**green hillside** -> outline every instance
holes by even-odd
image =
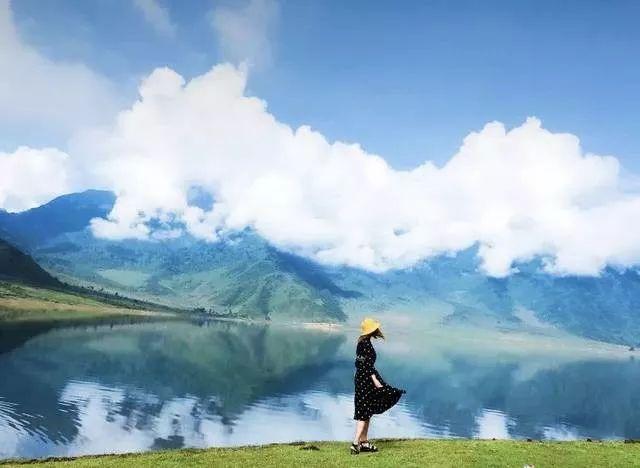
[[[347,312],[366,310],[379,314],[387,314],[391,320],[407,314],[436,326],[460,326],[511,331],[515,330],[541,334],[565,332],[595,340],[637,346],[640,342],[640,316],[637,305],[640,297],[640,273],[635,269],[619,270],[607,267],[598,277],[556,276],[544,273],[540,259],[518,265],[518,270],[506,278],[487,277],[481,270],[475,247],[451,256],[442,256],[421,263],[409,269],[377,274],[346,268],[335,269],[330,276],[342,288],[361,292],[360,298],[344,301],[343,306]]]
[[[0,280],[9,281],[16,281],[28,284],[46,287],[61,287],[62,284],[37,264],[29,255],[25,254],[9,243],[0,238]]]
[[[325,285],[316,277],[301,274],[288,258],[251,233],[244,233],[224,243],[208,243],[187,237],[163,241],[111,241],[96,239],[88,230],[58,237],[45,246],[34,249],[34,256],[48,269],[57,273],[64,281],[84,286],[180,308],[196,308],[227,316],[275,320],[342,321],[345,317],[335,293],[349,295],[327,280]]]
[[[94,290],[68,285],[55,278],[36,263],[31,257],[0,238],[0,321],[5,323],[9,322],[73,320],[86,318],[112,316],[132,316],[149,315],[153,313],[174,313],[169,307]]]
[[[32,322],[64,322],[98,318],[119,317],[155,317],[174,315],[175,311],[152,304],[147,304],[125,298],[101,296],[80,292],[65,288],[59,289],[53,289],[30,286],[22,283],[0,282],[0,321],[3,325]]]

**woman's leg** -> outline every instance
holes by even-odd
[[[364,442],[368,440],[368,431],[370,423],[370,419],[363,422],[365,423],[359,439],[360,442]]]
[[[364,430],[365,430],[365,426],[368,426],[368,421],[357,420],[355,437],[353,443],[357,445],[360,441]]]
[[[360,437],[360,450],[366,452],[377,452],[378,448],[368,440],[368,430],[370,426],[370,419],[365,422],[363,430]]]

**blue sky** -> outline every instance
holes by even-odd
[[[346,265],[376,271],[411,266],[420,260],[477,246],[482,270],[493,276],[510,275],[517,264],[541,256],[545,271],[555,274],[597,275],[608,265],[624,268],[640,264],[640,199],[640,59],[640,1],[448,1],[380,2],[287,0],[189,1],[147,0],[0,0],[0,209],[22,212],[62,194],[93,188],[112,190],[118,199],[108,217],[91,221],[93,235],[111,239],[171,237],[187,233],[214,243],[228,232],[251,228],[275,246],[328,264]],[[205,210],[188,202],[194,186],[217,201]]]
[[[273,115],[294,127],[306,123],[330,138],[361,143],[367,151],[383,155],[395,168],[411,168],[428,159],[442,165],[457,150],[464,136],[494,119],[516,127],[532,114],[540,118],[547,129],[579,135],[586,151],[617,156],[627,169],[640,172],[640,27],[640,1],[417,1],[407,2],[311,1],[279,1],[268,39],[272,56],[250,72],[249,91],[266,100]],[[211,26],[213,9],[222,3],[203,0],[157,2],[168,10],[174,33],[159,33],[129,0],[108,1],[20,0],[11,4],[20,37],[46,57],[56,60],[82,62],[115,82],[125,100],[134,100],[138,80],[157,66],[169,66],[188,78],[202,73],[226,57]],[[46,143],[48,135],[20,132],[21,144]],[[18,140],[17,135],[0,134],[6,143]],[[243,2],[221,2],[232,9]]]

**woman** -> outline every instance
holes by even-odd
[[[355,407],[354,418],[357,422],[355,437],[350,449],[351,454],[357,455],[361,452],[378,452],[377,447],[368,441],[368,431],[372,414],[381,414],[396,404],[401,396],[405,391],[386,384],[374,366],[376,359],[376,353],[371,342],[372,338],[385,338],[380,329],[380,323],[370,318],[365,318],[361,324],[361,334],[358,340],[355,364],[356,370],[354,378],[355,391],[354,398]]]

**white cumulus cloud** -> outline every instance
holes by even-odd
[[[246,72],[230,65],[220,65],[188,82],[171,69],[157,69],[141,84],[139,101],[119,115],[112,128],[85,137],[78,145],[78,154],[91,155],[83,170],[117,194],[117,201],[107,220],[95,219],[92,224],[95,235],[113,238],[163,236],[149,222],[164,224],[168,233],[175,235],[176,224],[195,236],[214,241],[224,232],[250,227],[277,246],[328,264],[344,264],[376,271],[411,266],[422,259],[478,245],[484,271],[493,276],[508,276],[517,262],[543,256],[548,271],[559,274],[595,275],[606,265],[629,266],[640,262],[640,223],[633,222],[640,216],[640,194],[624,192],[619,186],[619,164],[615,158],[584,153],[575,135],[548,132],[535,117],[510,130],[496,121],[467,136],[458,152],[441,168],[429,162],[410,171],[395,170],[382,158],[354,144],[331,142],[307,126],[294,129],[282,123],[268,112],[265,101],[245,95]],[[208,210],[188,204],[193,186],[211,194],[216,203]]]
[[[48,148],[40,150],[20,146],[14,153],[0,153],[0,207],[8,211],[21,211],[38,206],[57,196],[70,192],[72,188],[70,180],[70,161],[68,155],[56,149]]]

